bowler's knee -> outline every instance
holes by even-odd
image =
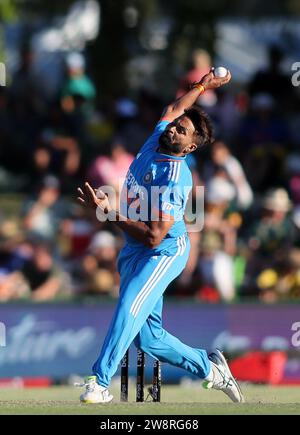
[[[134,342],[136,347],[140,349],[144,352],[147,353],[152,350],[156,348],[163,333],[163,329],[157,330],[154,332],[151,328],[146,325],[145,325],[137,336]]]

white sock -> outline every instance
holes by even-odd
[[[221,383],[223,383],[223,378],[221,374],[219,369],[217,367],[212,361],[211,364],[211,370],[207,377],[204,379],[208,381],[208,382],[212,382],[215,385]]]
[[[213,382],[214,378],[213,366],[211,363],[211,368],[209,373],[204,379],[210,382]]]

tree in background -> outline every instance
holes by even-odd
[[[211,0],[207,2],[201,2],[197,0],[98,0],[101,7],[101,25],[99,35],[94,41],[89,43],[87,49],[90,64],[95,75],[94,79],[100,91],[100,98],[127,92],[129,85],[126,68],[129,61],[136,56],[149,55],[154,54],[154,58],[158,63],[156,74],[156,82],[161,90],[167,94],[174,92],[174,82],[187,66],[191,51],[197,47],[205,48],[213,55],[215,35],[215,25],[218,19],[226,17],[243,16],[254,18],[265,16],[287,15],[294,16],[300,13],[300,6],[298,1],[283,2],[279,0],[266,0],[262,3],[258,0],[250,0],[246,3],[235,0]],[[32,21],[36,18],[42,17],[50,22],[53,17],[65,14],[69,7],[74,4],[74,0],[45,0],[41,1],[31,0],[0,0],[0,23],[16,19]],[[151,24],[164,19],[171,23],[166,46],[159,50],[153,50],[142,43],[146,25],[151,29]]]

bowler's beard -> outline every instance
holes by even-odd
[[[167,153],[178,154],[181,152],[181,147],[179,143],[177,142],[172,142],[168,136],[166,131],[165,131],[160,135],[159,140],[159,146],[160,144],[159,150],[162,151],[166,151]]]

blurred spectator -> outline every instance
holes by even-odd
[[[125,178],[130,165],[135,157],[127,151],[120,138],[115,138],[115,140],[111,143],[108,156],[104,156],[102,155],[96,158],[88,169],[88,179],[92,185],[99,187],[101,186],[108,185],[113,187],[119,191],[119,186]]]
[[[38,244],[34,246],[32,258],[26,262],[21,270],[21,274],[30,291],[30,296],[33,301],[43,301],[50,300],[60,295],[65,297],[70,295],[70,283],[67,276],[58,265],[58,264],[54,262],[53,255],[49,246],[44,244]]]
[[[209,285],[217,290],[219,297],[226,301],[232,301],[235,296],[234,271],[233,257],[236,253],[237,247],[237,229],[241,224],[240,219],[226,214],[230,204],[235,196],[235,187],[225,178],[217,173],[208,183],[206,187],[206,202],[205,225],[201,240],[201,248],[198,266],[202,281],[202,287],[204,288]],[[198,296],[201,298],[201,289]]]
[[[281,72],[281,64],[284,56],[280,47],[276,45],[269,46],[268,57],[268,65],[266,69],[257,72],[249,83],[249,93],[252,97],[257,94],[265,93],[271,95],[277,102],[280,105],[284,104],[286,106],[292,96],[293,88],[290,82],[290,78]]]
[[[287,158],[285,163],[285,167],[286,173],[288,180],[288,185],[289,191],[291,195],[291,198],[295,206],[300,207],[300,154],[296,153],[291,153]]]
[[[120,138],[117,138],[111,143],[108,157],[104,155],[97,157],[88,170],[87,177],[93,186],[99,187],[104,186],[109,186],[114,189],[115,197],[115,202],[111,203],[118,207],[119,201],[119,195],[129,167],[135,157],[126,150]]]
[[[57,175],[64,183],[64,190],[72,180],[70,176],[75,177],[80,169],[81,159],[81,144],[86,144],[87,139],[85,122],[81,110],[81,102],[76,100],[70,100],[66,97],[65,99],[58,102],[53,103],[49,108],[48,116],[40,133],[39,141],[37,141],[33,157],[33,176],[36,177],[45,172],[51,172]],[[71,185],[72,190],[75,185]]]
[[[84,284],[87,293],[94,294],[104,294],[113,296],[117,296],[117,290],[118,278],[116,270],[117,248],[116,239],[114,235],[107,231],[100,231],[94,235],[88,250],[88,254],[83,258],[82,265]]]
[[[50,104],[39,135],[39,140],[36,142],[32,165],[32,174],[35,179],[48,172],[54,173],[61,179],[64,191],[68,192],[73,191],[76,185],[76,179],[72,178],[78,176],[86,157],[89,155],[89,150],[91,139],[89,134],[88,123],[89,118],[93,115],[93,107],[92,102],[96,95],[95,87],[92,82],[85,74],[85,62],[82,54],[78,53],[70,53],[66,59],[66,69],[67,77],[65,83],[63,83],[59,99]]]
[[[51,154],[51,150],[48,146],[44,144],[40,144],[34,149],[32,157],[31,166],[29,170],[31,176],[28,185],[28,190],[33,191],[43,180],[51,171],[51,162],[52,158]]]
[[[283,117],[276,113],[275,108],[275,102],[271,96],[267,94],[257,94],[253,99],[251,105],[251,109],[242,121],[240,129],[240,156],[251,185],[254,190],[265,190],[274,186],[274,173],[276,173],[278,182],[282,182],[283,165],[286,151],[290,138],[288,127]],[[246,146],[248,152],[244,152]]]
[[[261,93],[255,95],[251,101],[251,110],[244,120],[241,127],[241,137],[244,144],[251,146],[261,144],[266,144],[275,143],[279,144],[289,140],[289,132],[284,119],[276,113],[276,107],[277,103],[270,94]]]
[[[0,275],[0,302],[5,302],[11,300],[27,298],[29,294],[29,290],[28,286],[24,281],[23,276],[17,270],[6,275]]]
[[[79,143],[82,142],[82,144],[87,141],[87,136],[86,125],[94,113],[94,101],[96,97],[96,88],[92,81],[87,75],[85,71],[85,60],[83,54],[76,52],[70,52],[66,58],[66,78],[62,86],[60,98],[62,108],[65,115],[74,125],[74,131],[78,133],[73,136]]]
[[[4,301],[22,298],[30,298],[33,300],[50,300],[62,293],[65,296],[69,295],[70,290],[70,286],[67,274],[63,273],[60,267],[54,261],[53,254],[49,245],[33,243],[24,240],[17,243],[15,239],[9,238],[3,239],[2,235],[0,242],[0,301]]]
[[[11,134],[12,132],[11,117],[9,113],[9,99],[7,91],[4,87],[0,87],[0,159],[3,165],[4,163],[7,168],[10,168],[12,163],[11,160],[11,155],[9,151],[11,151],[12,144],[11,143],[12,139]]]
[[[200,49],[195,49],[192,54],[191,61],[191,68],[183,77],[180,82],[176,95],[177,98],[181,97],[185,93],[189,90],[192,84],[199,81],[205,74],[209,73],[211,66],[211,58],[209,54],[206,50]],[[212,90],[207,90],[204,94],[200,96],[198,101],[202,106],[209,107],[216,105],[217,98],[215,92]]]
[[[235,188],[236,192],[236,201],[237,207],[243,209],[247,209],[252,203],[253,199],[253,195],[252,190],[246,178],[245,174],[241,165],[237,159],[232,155],[229,149],[225,143],[221,141],[216,141],[212,147],[212,160],[214,164],[220,167],[225,169],[226,173],[233,184]]]
[[[62,200],[60,196],[60,184],[57,178],[53,176],[47,176],[43,181],[38,193],[37,196],[27,201],[24,206],[24,227],[29,235],[39,239],[53,241],[58,233],[60,222],[63,218],[68,216],[68,206],[65,200]]]
[[[31,246],[22,240],[23,238],[17,226],[10,222],[5,220],[0,227],[0,301],[3,302],[12,299],[22,298],[28,294],[28,287],[25,285],[19,272],[32,252]]]
[[[148,138],[161,115],[163,108],[163,104],[159,96],[145,90],[141,90],[138,96],[136,105],[130,100],[126,98],[120,98],[116,101],[115,108],[115,121],[117,129],[117,135],[121,137],[128,151],[134,155],[137,154],[141,146]]]
[[[29,43],[24,43],[20,51],[20,65],[13,77],[11,85],[9,89],[10,94],[14,101],[18,101],[24,104],[24,108],[31,111],[37,115],[43,113],[47,107],[47,103],[44,92],[43,76],[41,74],[37,74],[34,68],[34,56]]]
[[[264,198],[262,203],[263,211],[261,218],[258,222],[254,224],[254,228],[251,231],[252,235],[249,240],[249,245],[257,254],[259,253],[265,256],[267,261],[271,261],[273,257],[271,254],[290,247],[294,239],[293,224],[289,212],[292,208],[292,204],[286,191],[282,188],[275,188],[268,191]]]
[[[221,136],[223,140],[232,142],[235,141],[239,130],[242,117],[246,110],[248,102],[248,96],[242,90],[237,94],[231,91],[227,88],[219,88],[217,91],[217,95],[218,101],[212,108],[208,110],[212,119],[213,119],[214,125],[215,137]]]
[[[262,207],[262,214],[259,220],[255,220],[250,227],[248,233],[249,234],[248,245],[250,253],[247,264],[248,287],[256,288],[253,282],[262,270],[273,268],[275,264],[286,258],[286,253],[290,251],[296,239],[296,229],[289,213],[292,209],[292,205],[287,193],[283,188],[276,188],[268,191],[263,200]]]
[[[80,53],[76,52],[72,52],[67,55],[66,60],[66,71],[67,77],[65,82],[62,87],[62,97],[71,96],[75,96],[80,97],[87,101],[95,99],[96,95],[96,90],[94,85],[90,78],[86,75],[85,70],[85,61],[84,56]]]
[[[257,286],[259,289],[259,297],[261,301],[268,303],[272,303],[280,301],[286,301],[300,298],[300,253],[299,249],[292,249],[288,254],[286,258],[275,262],[272,268],[263,269],[259,274],[256,281]]]
[[[40,131],[42,124],[42,120],[48,109],[47,102],[43,97],[43,86],[41,77],[36,74],[33,69],[33,54],[27,42],[21,49],[20,58],[20,66],[13,76],[11,85],[8,89],[8,94],[9,98],[7,105],[9,117],[7,126],[10,134],[8,148],[6,143],[6,150],[8,169],[18,173],[24,173],[27,166],[30,162],[31,154]]]
[[[91,240],[97,228],[101,228],[103,224],[96,221],[95,223],[95,212],[89,213],[84,208],[76,204],[72,206],[72,207],[68,217],[62,220],[60,227],[59,248],[61,254],[67,262],[74,260],[81,259],[86,252],[91,242]]]

